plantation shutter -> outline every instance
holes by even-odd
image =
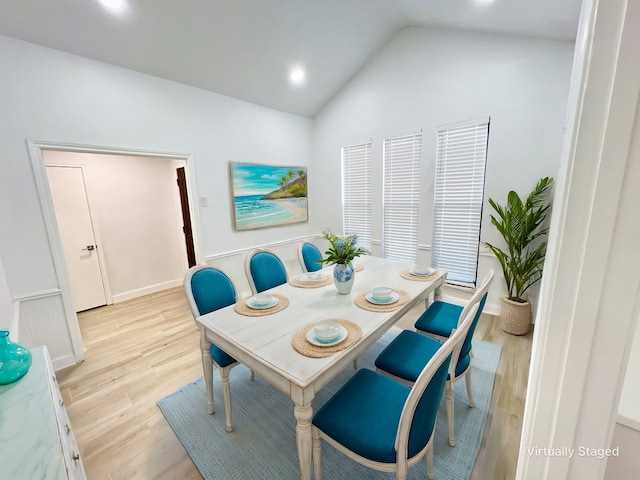
[[[480,239],[480,232],[484,192],[485,174],[490,118],[439,127],[437,135],[433,237],[432,242],[432,265],[448,271],[446,282],[465,287],[474,288],[476,284]]]
[[[382,257],[415,262],[417,251],[418,227],[418,213],[420,194],[420,165],[422,146],[422,133],[393,138],[384,140],[384,178],[383,201],[383,228]]]
[[[362,144],[343,147],[342,152],[343,187],[343,234],[358,234],[358,245],[369,250],[371,246],[371,209],[372,197],[370,165],[371,161],[371,152],[372,142]]]

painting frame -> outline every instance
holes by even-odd
[[[241,162],[229,161],[230,194],[231,198],[233,228],[237,231],[253,230],[308,222],[307,166],[276,165],[247,162]]]

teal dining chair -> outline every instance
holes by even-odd
[[[185,275],[184,284],[185,295],[194,319],[200,316],[236,303],[236,289],[230,278],[218,268],[206,265],[196,265],[188,270]],[[226,416],[226,428],[227,432],[232,432],[232,422],[231,399],[229,376],[231,369],[239,364],[236,360],[214,344],[211,344],[210,350],[202,352],[202,357],[204,374],[212,379],[214,367],[220,372]],[[208,411],[212,415],[215,410],[213,390],[213,381],[207,383]]]
[[[397,479],[403,480],[407,478],[409,468],[426,456],[428,479],[434,479],[433,458],[433,436],[438,409],[451,362],[455,363],[462,344],[476,311],[477,307],[465,311],[465,316],[459,327],[422,368],[412,388],[385,375],[368,369],[361,369],[322,406],[312,419],[313,461],[316,480],[322,480],[322,439],[345,455],[363,465],[376,470],[395,473]]]
[[[301,268],[304,273],[319,271],[322,267],[321,261],[323,257],[319,249],[313,244],[309,242],[300,242],[298,250],[298,257]]]
[[[460,324],[464,319],[470,309],[475,308],[476,312],[464,339],[461,348],[457,361],[451,366],[445,387],[447,412],[449,432],[448,443],[455,447],[454,417],[454,385],[457,380],[464,376],[469,404],[470,408],[475,406],[472,395],[471,382],[471,360],[472,338],[486,301],[488,291],[495,272],[491,269],[485,277],[482,283],[464,307],[459,307],[459,312],[446,336],[438,337],[444,340],[436,339],[417,332],[404,330],[380,353],[375,362],[377,370],[410,385],[416,381],[424,367],[442,346],[441,341],[446,341],[453,331],[460,328]],[[427,311],[434,307],[430,306]]]
[[[245,272],[251,289],[253,294],[259,293],[285,283],[288,281],[288,276],[287,271],[283,262],[277,255],[270,251],[265,249],[253,249],[247,256],[245,260]]]

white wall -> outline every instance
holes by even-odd
[[[179,192],[176,181],[176,159],[55,151],[43,151],[45,165],[78,165],[83,167],[87,195],[89,199],[94,230],[98,236],[114,303],[179,285],[188,266],[183,232]]]
[[[13,298],[5,276],[4,269],[1,258],[0,259],[0,329],[5,330],[11,330],[14,312],[13,308]]]
[[[64,144],[102,146],[143,151],[192,155],[198,196],[207,196],[209,206],[193,213],[201,220],[200,257],[256,244],[315,233],[308,222],[257,231],[237,232],[232,231],[228,168],[228,161],[250,161],[274,164],[309,166],[311,155],[311,120],[161,79],[0,36],[0,161],[4,170],[0,180],[0,252],[8,284],[16,298],[59,288],[26,144],[27,140]],[[310,217],[319,211],[311,198]]]
[[[340,147],[373,139],[373,239],[380,239],[382,228],[382,139],[423,130],[423,182],[419,242],[423,247],[431,244],[432,207],[437,125],[491,115],[485,197],[504,203],[508,191],[513,189],[523,194],[528,193],[540,177],[557,175],[572,61],[573,43],[442,29],[408,28],[398,34],[314,120],[315,175],[310,178],[310,195],[322,192],[325,207],[312,219],[317,231],[328,226],[340,231],[341,227]],[[506,292],[499,265],[491,255],[481,255],[479,278],[490,268],[496,268],[496,275],[488,302],[496,308],[498,297]],[[482,241],[499,241],[498,234],[489,223],[488,208],[484,211]],[[421,252],[427,259],[429,252]]]

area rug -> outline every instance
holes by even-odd
[[[205,480],[297,480],[300,476],[295,437],[295,420],[293,416],[293,403],[288,397],[257,376],[251,382],[248,369],[241,365],[230,372],[234,430],[230,434],[225,431],[225,417],[219,378],[216,373],[215,383],[216,415],[207,415],[205,385],[202,378],[159,400],[157,404]],[[464,381],[457,381],[455,387],[455,405],[456,447],[450,447],[447,442],[448,433],[445,400],[441,403],[436,425],[434,445],[434,459],[436,480],[468,480],[481,444],[501,349],[498,345],[475,340],[473,344],[472,385],[476,408],[468,408]],[[323,441],[323,477],[328,480],[380,479],[389,480],[395,478],[395,474],[378,472],[365,468],[341,454]],[[354,374],[354,368],[347,368],[319,392],[313,403],[315,411]],[[378,354],[394,337],[394,333],[387,333],[358,360],[358,368],[374,369],[373,363]],[[426,479],[426,463],[422,461],[410,468],[408,480]]]

